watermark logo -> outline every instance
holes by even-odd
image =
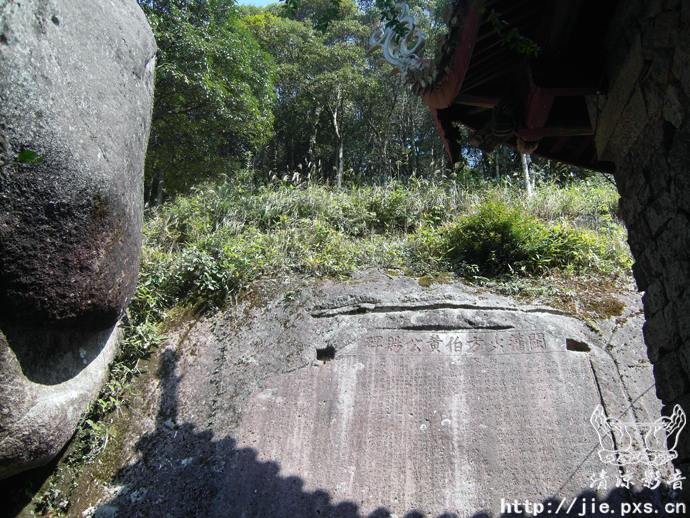
[[[624,422],[618,419],[607,417],[602,406],[598,404],[589,420],[599,436],[600,447],[598,454],[602,462],[617,466],[640,464],[648,465],[652,467],[659,467],[678,457],[676,450],[679,435],[686,423],[686,415],[680,405],[676,405],[670,417],[663,417],[653,422],[640,423],[634,422]],[[638,434],[643,437],[644,444],[637,443],[633,439]]]
[[[676,449],[678,438],[687,421],[686,415],[680,405],[676,405],[670,417],[663,417],[653,422],[626,422],[606,416],[602,406],[598,404],[589,420],[598,435],[600,448],[598,454],[601,461],[614,466],[629,466],[634,465],[647,466],[641,481],[642,485],[655,490],[662,482],[659,468],[678,457]],[[607,471],[603,470],[599,473],[590,475],[590,487],[598,489],[608,489]],[[667,482],[674,490],[682,489],[684,478],[680,470],[675,469]],[[630,474],[619,475],[615,486],[629,488],[633,480]]]

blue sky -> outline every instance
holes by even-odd
[[[237,4],[240,5],[251,5],[264,7],[265,6],[272,3],[278,3],[278,0],[237,0]]]

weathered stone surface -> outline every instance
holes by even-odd
[[[151,115],[155,42],[144,15],[135,0],[60,0],[0,1],[0,309],[0,478],[51,460],[70,438],[81,415],[97,395],[106,379],[116,346],[114,327],[135,288],[141,243],[143,167]],[[39,164],[19,164],[18,154],[26,149],[46,158]]]
[[[648,120],[649,120],[641,88],[636,88],[632,94],[629,101],[618,118],[618,122],[610,139],[609,145],[618,163],[638,138]],[[606,114],[606,106],[604,111]]]
[[[51,460],[63,447],[72,435],[79,420],[98,394],[109,375],[108,367],[115,355],[119,333],[113,329],[99,332],[37,333],[28,336],[23,333],[21,343],[13,340],[14,348],[10,348],[6,338],[0,331],[0,479],[30,468],[42,465]],[[54,355],[38,357],[41,344],[34,341],[53,341]]]
[[[375,271],[356,275],[348,283],[328,282],[287,290],[261,304],[254,295],[229,312],[208,321],[191,322],[172,335],[156,380],[136,391],[147,395],[132,410],[137,419],[127,419],[128,431],[119,430],[122,457],[131,460],[100,493],[103,513],[117,513],[118,517],[146,515],[153,507],[162,515],[301,517],[476,516],[501,515],[501,498],[547,502],[555,498],[592,497],[590,476],[605,470],[612,489],[617,470],[598,459],[598,435],[589,422],[595,407],[603,402],[610,416],[630,421],[655,421],[661,412],[641,337],[642,314],[639,300],[623,300],[627,306],[622,316],[601,323],[599,334],[564,313],[550,308],[517,305],[514,301],[459,284],[420,286],[415,279]],[[125,438],[136,428],[139,439],[131,454]],[[619,503],[622,493],[602,491],[600,496]],[[641,471],[625,468],[640,487]],[[159,406],[155,420],[150,417],[152,404]]]
[[[669,85],[666,91],[666,96],[663,107],[663,117],[677,128],[681,127],[685,113],[684,107],[679,99],[679,93],[673,85]]]
[[[611,153],[617,153],[616,149],[609,149],[611,139],[633,92],[638,78],[643,70],[644,62],[641,39],[638,34],[618,70],[608,72],[614,84],[609,95],[607,95],[607,102],[603,110],[602,116],[595,137],[595,145],[602,160]],[[621,45],[612,45],[611,52],[620,51]],[[621,2],[619,9],[626,4]]]
[[[143,165],[149,132],[152,99],[155,41],[144,15],[134,0],[119,1],[43,0],[8,1],[0,6],[0,142],[0,291],[1,321],[20,325],[99,330],[114,326],[135,287],[141,242]],[[17,153],[28,149],[46,157],[40,165],[15,165]]]

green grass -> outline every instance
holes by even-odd
[[[536,195],[528,200],[516,189],[487,186],[472,192],[452,182],[431,183],[418,181],[406,185],[366,186],[337,191],[321,186],[299,188],[283,185],[244,191],[227,184],[214,188],[199,188],[192,196],[182,197],[148,213],[139,293],[133,304],[137,310],[155,287],[156,303],[146,302],[148,308],[159,313],[166,307],[195,305],[204,302],[209,307],[219,307],[250,281],[263,275],[298,273],[322,276],[347,274],[358,268],[371,267],[396,268],[419,275],[451,270],[463,275],[540,275],[555,269],[575,274],[594,273],[609,276],[623,275],[631,267],[623,228],[617,220],[617,193],[607,182],[584,182],[563,188],[551,184],[538,189]]]

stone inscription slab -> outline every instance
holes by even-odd
[[[467,517],[483,509],[497,511],[501,498],[527,498],[538,502],[555,495],[575,495],[585,488],[586,474],[602,469],[592,452],[598,443],[587,419],[601,399],[590,361],[592,353],[568,351],[564,339],[536,329],[490,331],[372,331],[337,352],[334,360],[266,380],[245,409],[239,445],[254,448],[262,460],[278,462],[282,476],[296,476],[305,481],[305,489],[329,491],[334,500],[355,502],[364,517],[381,506],[401,517],[414,509],[435,517],[449,511]]]

